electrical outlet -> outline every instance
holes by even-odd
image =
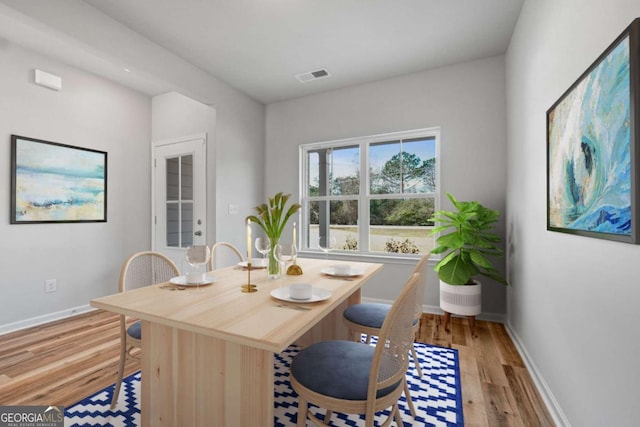
[[[49,280],[45,280],[45,293],[49,293],[56,292],[57,290],[57,280],[55,279],[47,279]]]
[[[228,207],[228,214],[232,215],[236,215],[239,214],[239,205],[235,204],[229,204]]]

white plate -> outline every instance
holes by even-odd
[[[218,278],[215,276],[211,276],[207,274],[205,276],[205,280],[199,284],[195,283],[188,283],[185,275],[171,278],[169,282],[175,285],[191,287],[208,285],[214,283]]]
[[[322,269],[320,272],[331,276],[340,277],[354,277],[359,276],[364,274],[364,270],[359,269],[355,268],[352,268],[350,272],[346,274],[337,274],[335,271],[334,267],[329,267]]]
[[[289,302],[302,303],[309,303],[321,301],[325,300],[331,297],[332,294],[330,290],[319,288],[312,288],[312,297],[306,300],[294,299],[290,297],[290,292],[288,287],[284,287],[282,288],[278,288],[271,291],[271,296],[277,299]]]
[[[266,259],[260,258],[253,258],[252,261],[252,269],[262,269],[267,267]],[[247,268],[248,265],[247,261],[243,261],[236,264],[239,266],[245,268]]]

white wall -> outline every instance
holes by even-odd
[[[640,13],[640,2],[627,0],[538,0],[525,3],[506,57],[508,108],[508,154],[509,176],[508,195],[509,267],[512,285],[508,295],[509,326],[515,338],[526,351],[551,399],[557,399],[556,415],[562,422],[576,426],[638,426],[637,406],[640,401],[640,390],[638,305],[640,290],[638,286],[640,247],[627,244],[546,231],[546,111]]]
[[[300,144],[437,126],[441,126],[442,146],[442,189],[463,200],[479,200],[490,207],[504,212],[506,187],[506,130],[504,57],[494,57],[287,101],[267,105],[265,193],[272,194],[281,191],[293,194],[298,200],[298,148]],[[387,265],[375,281],[367,285],[362,292],[365,297],[392,300],[397,296],[402,283],[397,277],[407,277],[413,265]],[[483,309],[485,313],[501,314],[505,313],[505,289],[496,283],[487,283],[483,288]],[[425,305],[438,307],[437,281],[432,277],[425,298]]]
[[[215,195],[216,151],[215,136],[216,114],[215,109],[176,92],[170,92],[152,97],[152,141],[157,142],[203,134],[207,134],[206,161],[206,187],[207,195],[206,242],[215,242],[215,224],[216,201]]]
[[[20,84],[6,80],[10,70],[19,65],[3,59],[0,71],[0,105],[12,114],[3,114],[0,129],[14,126],[11,117],[26,123],[35,137],[73,143],[85,141],[108,148],[110,167],[118,160],[126,164],[126,178],[134,181],[120,199],[110,203],[108,228],[115,220],[114,215],[127,206],[145,206],[127,213],[126,232],[104,231],[110,238],[104,240],[102,234],[90,241],[99,246],[96,259],[102,262],[99,267],[89,264],[76,264],[70,256],[60,263],[60,247],[68,246],[69,240],[82,239],[83,235],[60,232],[30,252],[38,254],[38,262],[51,263],[55,268],[13,259],[22,252],[14,251],[15,232],[2,236],[0,255],[10,252],[11,256],[0,257],[1,273],[12,264],[22,269],[36,264],[35,270],[18,281],[19,287],[2,289],[16,300],[12,308],[0,313],[0,325],[52,313],[88,303],[91,298],[113,292],[117,289],[112,270],[119,270],[124,255],[150,246],[150,157],[151,123],[149,98],[138,94],[144,101],[147,115],[143,119],[137,112],[137,97],[127,106],[111,100],[133,92],[78,70],[82,69],[117,80],[150,96],[175,91],[214,108],[216,112],[215,149],[208,152],[215,157],[215,193],[211,193],[208,216],[215,217],[215,239],[229,241],[241,247],[244,230],[242,220],[262,198],[265,106],[127,28],[80,0],[60,2],[28,2],[0,0],[0,49],[7,50],[12,42],[42,53],[37,64],[52,62],[44,58],[60,58],[53,62],[73,75],[83,76],[82,80],[100,81],[114,89],[87,87],[86,91],[75,91],[73,100],[65,82],[64,109],[29,86],[21,93],[9,96],[28,83],[27,75],[17,70]],[[23,282],[42,281],[31,293],[44,289],[44,280],[53,276],[60,281],[58,293],[45,299],[31,299]],[[68,276],[75,277],[75,270],[91,269],[92,283],[68,294],[63,291]],[[9,188],[8,173],[0,179],[0,198]],[[227,215],[228,204],[239,204],[239,215]],[[13,272],[0,280],[15,281],[18,273]],[[0,159],[8,165],[9,147],[7,142],[7,157]],[[122,115],[127,121],[115,126]],[[113,194],[110,175],[109,201]],[[131,69],[129,74],[122,69],[125,65]],[[83,258],[89,251],[85,249],[80,252]],[[12,128],[5,133],[20,133]],[[118,241],[117,251],[111,248]],[[31,129],[42,129],[40,134]],[[142,138],[144,146],[137,145]],[[45,231],[56,229],[55,225]]]
[[[265,107],[241,92],[124,26],[81,0],[67,0],[63,2],[0,0],[0,37],[19,39],[21,44],[64,58],[65,62],[102,74],[137,88],[152,96],[170,92],[176,92],[216,109],[215,142],[215,168],[216,180],[215,195],[216,241],[227,241],[242,246],[243,220],[263,198],[262,187],[264,164],[263,160],[265,117]],[[239,205],[239,215],[228,215],[228,204]],[[125,65],[132,71],[128,74],[122,70]]]
[[[249,205],[255,202],[247,195],[262,191],[261,186],[249,192],[245,190],[249,183],[246,179],[247,171],[234,178],[230,178],[231,168],[224,164],[229,161],[229,144],[216,144],[216,111],[211,107],[176,92],[171,92],[153,97],[152,102],[152,141],[160,141],[203,133],[207,133],[207,241],[209,245],[220,240],[218,234],[244,252],[243,220],[250,211]],[[240,171],[249,164],[260,162],[261,148],[250,147],[247,151],[252,154],[246,158],[232,160]],[[218,268],[238,262],[236,255],[228,250],[222,250],[216,256],[216,264]],[[242,205],[241,214],[228,215],[228,203]],[[233,186],[237,191],[227,191]],[[247,161],[252,156],[254,161]],[[218,175],[218,170],[225,171]],[[222,202],[219,207],[218,200]]]
[[[88,304],[91,298],[117,292],[119,271],[124,254],[148,248],[150,244],[150,160],[149,152],[151,105],[148,97],[11,44],[6,41],[0,44],[0,135],[0,198],[2,207],[0,213],[0,325]],[[105,151],[108,155],[108,191],[107,195],[108,221],[103,223],[9,225],[10,175],[10,134],[25,136]],[[62,76],[63,89],[59,93],[36,85],[33,81],[34,67]],[[44,280],[57,278],[58,292],[44,294]]]

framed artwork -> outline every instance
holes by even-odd
[[[638,201],[640,116],[640,17],[632,23],[551,107],[547,112],[547,226],[548,230],[637,244],[639,235]]]
[[[100,151],[14,135],[11,135],[11,181],[10,220],[11,224],[75,222],[107,222],[107,153]]]

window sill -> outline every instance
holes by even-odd
[[[301,258],[328,259],[344,261],[365,262],[372,262],[389,264],[408,265],[414,265],[420,259],[420,255],[395,256],[370,254],[353,254],[341,252],[330,252],[327,257],[324,252],[306,251],[299,251],[297,255]],[[428,262],[429,264],[437,262],[439,259],[434,256],[431,256]]]

